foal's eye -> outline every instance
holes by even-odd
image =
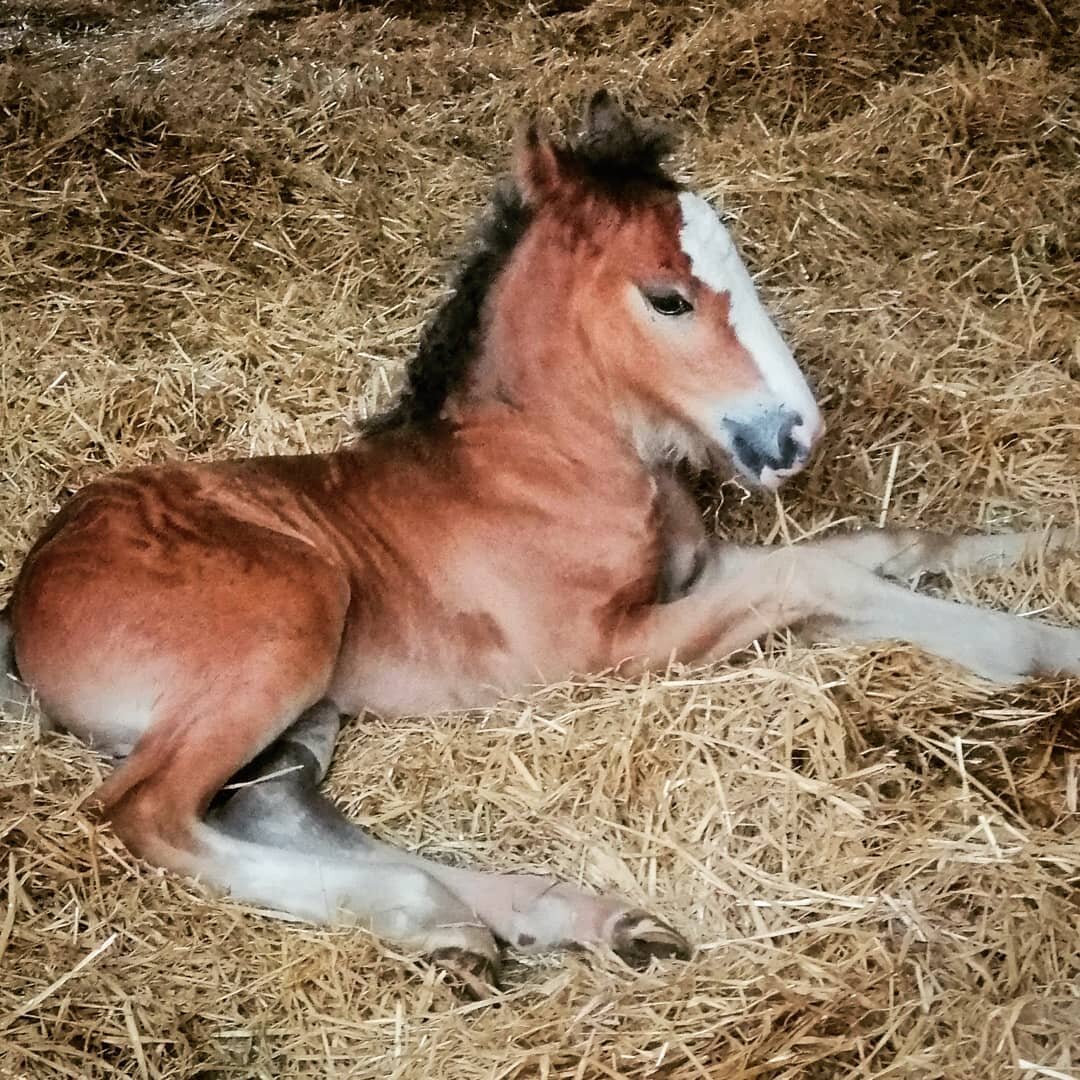
[[[678,316],[683,315],[693,310],[693,305],[677,292],[656,294],[646,294],[646,298],[655,311],[666,316]]]

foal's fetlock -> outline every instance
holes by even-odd
[[[521,930],[513,940],[514,944],[529,951],[555,947],[571,949],[596,947],[609,948],[633,968],[645,968],[652,958],[689,959],[693,950],[685,938],[667,924],[644,910],[630,907],[625,900],[588,894],[573,886],[552,880],[519,915]]]

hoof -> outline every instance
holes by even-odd
[[[653,958],[689,960],[693,951],[687,940],[665,923],[644,911],[630,911],[620,917],[612,929],[611,948],[628,966],[637,969],[645,969]]]
[[[428,960],[446,972],[446,984],[461,996],[474,1000],[482,1000],[498,993],[498,964],[496,958],[455,946],[437,948],[426,956]]]

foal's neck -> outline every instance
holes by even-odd
[[[575,264],[574,254],[536,229],[525,236],[520,249],[494,285],[484,307],[480,347],[465,387],[448,401],[447,414],[462,429],[478,424],[488,427],[500,418],[533,441],[541,439],[574,459],[588,454],[602,474],[612,469],[644,475],[649,473],[616,410],[601,357],[592,355],[589,335],[584,332],[584,320],[597,316],[581,310],[576,298],[578,277],[589,269]]]

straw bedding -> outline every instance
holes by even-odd
[[[3,594],[35,532],[72,490],[107,469],[151,461],[329,448],[389,396],[461,238],[506,155],[514,123],[532,109],[561,124],[599,84],[684,132],[677,167],[723,207],[828,412],[830,430],[815,467],[772,501],[704,477],[702,507],[722,534],[771,542],[879,520],[971,531],[1076,521],[1080,455],[1078,14],[1075,2],[774,0],[648,6],[627,0],[515,4],[14,0],[0,15],[0,550]],[[608,956],[541,957],[512,963],[496,1001],[462,1004],[431,968],[365,935],[275,921],[139,864],[77,809],[106,768],[70,738],[41,733],[33,710],[0,728],[0,1075],[7,1077],[398,1077],[402,1078],[1045,1077],[1080,1076],[1080,761],[1075,684],[993,690],[907,647],[807,649],[782,640],[710,669],[678,669],[636,685],[606,678],[541,689],[484,713],[356,723],[342,741],[330,787],[355,818],[401,845],[491,868],[523,865],[632,895],[672,920],[701,947],[696,960],[633,975]],[[1079,562],[1067,559],[985,580],[925,583],[948,594],[1080,625]]]

